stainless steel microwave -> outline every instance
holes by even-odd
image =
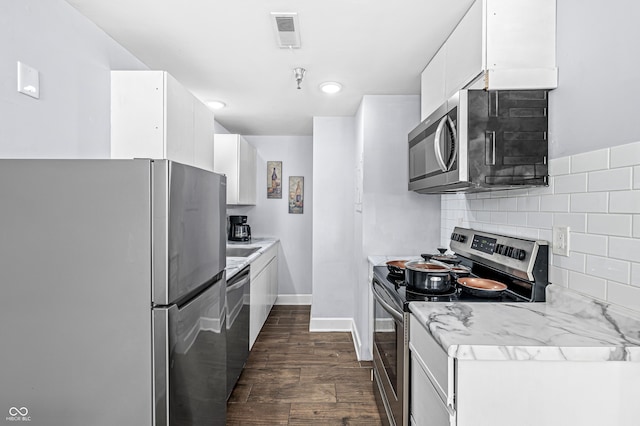
[[[458,92],[409,133],[409,166],[408,189],[420,193],[471,192],[548,185],[548,168],[547,164],[548,146],[548,90],[506,90],[496,91],[474,90],[463,90]]]

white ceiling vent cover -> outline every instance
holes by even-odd
[[[285,13],[271,12],[271,14],[276,34],[279,47],[284,48],[301,48],[298,19],[297,13]]]

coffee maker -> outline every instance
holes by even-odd
[[[229,216],[229,224],[230,222],[228,238],[231,241],[238,241],[245,242],[251,240],[251,229],[247,223],[247,216]]]

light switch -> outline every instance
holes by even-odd
[[[39,99],[39,72],[35,69],[19,61],[17,63],[18,88],[18,92],[19,92],[37,99]]]

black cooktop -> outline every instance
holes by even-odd
[[[431,295],[410,291],[407,287],[403,279],[390,274],[387,266],[374,266],[374,279],[382,286],[397,305],[402,305],[404,311],[408,313],[408,303],[416,301],[435,302],[477,302],[504,303],[527,302],[528,300],[508,290],[504,291],[497,297],[481,297],[467,293],[458,286],[453,290],[444,294]]]

